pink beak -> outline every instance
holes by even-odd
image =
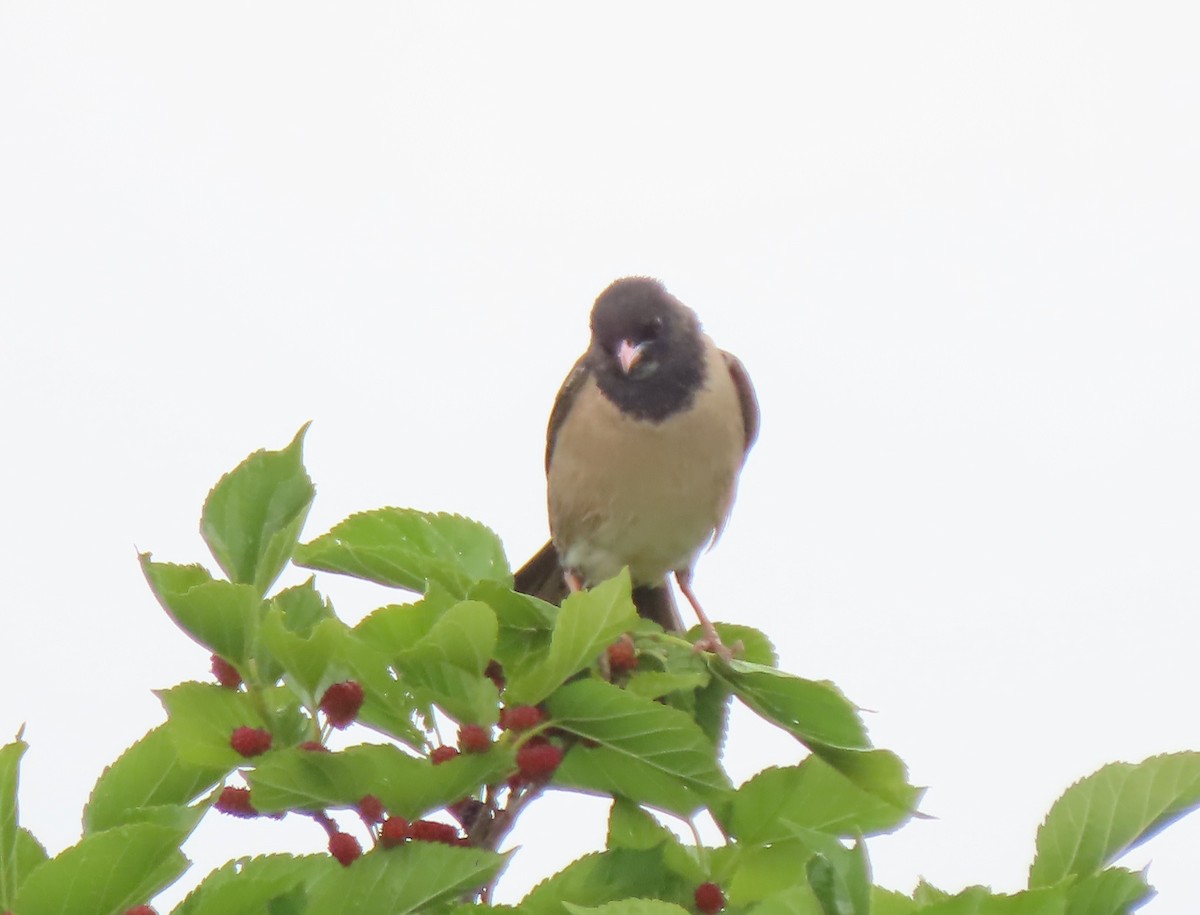
[[[641,355],[643,344],[639,343],[635,344],[627,340],[622,340],[617,349],[616,355],[624,373],[628,374],[639,359]]]

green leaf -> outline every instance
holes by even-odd
[[[1030,887],[1051,886],[1069,875],[1088,876],[1200,805],[1200,752],[1186,752],[1152,757],[1138,764],[1116,763],[1108,765],[1069,788],[1052,807],[1037,834],[1035,859],[1030,872]]]
[[[493,656],[497,637],[498,625],[495,613],[488,604],[474,600],[464,600],[447,609],[418,641],[401,654],[401,663],[410,658],[440,661],[480,677]]]
[[[308,427],[306,423],[287,447],[280,451],[257,451],[221,479],[208,495],[202,512],[201,533],[221,568],[233,582],[253,586],[260,597],[265,594],[291,556],[316,491],[302,464],[303,437]]]
[[[498,717],[499,693],[493,681],[479,674],[470,673],[453,664],[432,660],[412,659],[402,667],[403,681],[412,691],[418,702],[437,705],[457,721],[487,725],[495,723]]]
[[[823,915],[823,909],[806,881],[800,884],[773,894],[748,910],[751,915]]]
[[[732,809],[731,831],[740,841],[755,844],[767,844],[797,835],[796,827],[847,837],[890,832],[909,818],[909,811],[862,789],[819,757],[810,756],[797,766],[766,769],[737,790]]]
[[[172,915],[262,915],[271,911],[269,904],[315,879],[321,873],[339,866],[325,854],[300,857],[278,854],[252,858],[243,858],[231,861],[210,873],[174,911]]]
[[[28,746],[24,741],[18,739],[0,748],[0,906],[10,908],[21,879],[17,854],[19,763]]]
[[[790,890],[801,889],[800,893],[788,893],[786,906],[781,906],[782,898],[771,908],[789,912],[798,904],[803,911],[821,915],[821,908],[808,886],[804,865],[812,858],[813,850],[803,842],[793,840],[780,842],[770,847],[745,847],[731,876],[724,883],[729,903],[737,907],[744,907],[779,896]]]
[[[248,693],[229,690],[216,685],[187,682],[156,693],[170,716],[165,727],[180,760],[191,767],[221,769],[227,772],[245,761],[230,745],[231,734],[238,727],[265,727],[265,722]]]
[[[17,830],[16,839],[16,875],[15,886],[19,887],[24,877],[47,860],[48,855],[45,849],[29,830],[22,827]]]
[[[594,906],[635,898],[688,899],[694,888],[665,867],[661,850],[657,849],[640,851],[620,849],[583,856],[532,889],[518,906],[524,915],[561,915],[567,904]]]
[[[290,631],[303,636],[309,635],[316,626],[324,620],[334,618],[333,608],[328,600],[315,588],[315,577],[311,576],[304,583],[279,591],[271,600],[271,605],[282,613],[285,626]]]
[[[353,630],[356,635],[374,648],[392,657],[397,656],[425,637],[442,614],[459,602],[459,598],[452,594],[440,585],[432,582],[428,591],[422,599],[410,604],[391,604],[377,609],[364,618]]]
[[[227,773],[227,767],[196,765],[184,762],[179,756],[166,724],[161,725],[148,733],[124,752],[98,779],[84,810],[84,833],[92,833],[137,820],[137,810],[148,807],[187,804],[216,783]]]
[[[1146,882],[1143,874],[1120,868],[1108,868],[1093,875],[1076,881],[1067,887],[1068,902],[1065,915],[1123,915],[1134,910],[1154,896],[1154,891]]]
[[[871,915],[911,915],[918,910],[917,902],[902,893],[876,886],[872,888],[871,903]]]
[[[621,797],[616,797],[613,802],[608,822],[607,843],[610,849],[619,848],[641,850],[652,849],[666,842],[677,841],[673,833],[661,824],[651,815],[636,804]]]
[[[639,803],[687,816],[700,807],[724,801],[730,784],[716,763],[714,748],[686,713],[634,695],[600,680],[584,680],[564,686],[546,702],[555,726],[599,745],[591,748],[578,743],[566,755],[553,780],[555,784],[622,796]]]
[[[417,704],[406,686],[395,679],[386,655],[349,632],[341,640],[342,659],[349,673],[349,678],[358,681],[363,688],[365,700],[357,721],[416,749],[424,746],[425,735],[412,723]]]
[[[887,751],[870,749],[865,730],[854,706],[830,684],[796,677],[759,665],[735,660],[727,663],[713,662],[712,671],[751,709],[788,731],[807,747],[864,790],[906,810],[913,810],[922,792],[908,783],[906,767],[895,755]]]
[[[156,824],[141,823],[122,826],[92,834],[35,869],[24,881],[11,908],[22,915],[71,915],[89,913],[118,913],[147,901],[178,878],[189,865],[179,848],[186,836],[177,829]]]
[[[717,662],[713,665],[714,673],[723,680],[742,701],[757,713],[793,734],[803,743],[850,749],[868,749],[870,744],[856,708],[831,684],[797,677],[757,664],[735,660],[727,663]]]
[[[484,578],[511,584],[511,574],[500,542],[492,531],[478,522],[455,515],[426,513],[408,509],[386,508],[351,516],[317,539],[296,549],[293,562],[314,569],[340,573],[417,592],[424,592],[430,583],[436,583],[457,597],[465,597],[472,584]]]
[[[984,887],[974,886],[944,900],[919,909],[922,915],[1064,915],[1066,908],[1066,894],[1062,887],[1021,892],[1011,895],[995,894]]]
[[[398,915],[428,911],[431,907],[447,902],[492,880],[506,862],[506,856],[475,848],[452,847],[436,843],[413,842],[390,850],[376,850],[364,856],[347,868],[327,868],[311,889],[308,911],[322,915],[364,915],[377,912]]]
[[[314,752],[296,749],[270,755],[247,775],[255,808],[263,812],[355,806],[366,793],[378,796],[388,811],[413,819],[475,793],[482,785],[500,782],[515,769],[512,753],[497,745],[485,754],[463,754],[437,766],[388,745],[362,745],[334,753]]]
[[[231,663],[243,674],[249,670],[248,665],[262,609],[262,599],[253,586],[210,579],[206,570],[197,565],[184,566],[153,562],[146,552],[139,557],[146,578],[161,605],[181,629],[200,645]]]
[[[625,687],[628,692],[649,699],[656,699],[673,692],[694,690],[704,686],[710,681],[709,675],[703,671],[676,673],[670,673],[663,671],[642,671],[638,670],[631,676]]]
[[[298,634],[287,627],[285,618],[279,607],[272,607],[264,618],[259,634],[260,645],[289,677],[307,707],[314,706],[327,686],[339,678],[330,674],[330,668],[339,657],[348,629],[340,620],[333,618],[324,619],[306,635]]]
[[[495,581],[481,581],[471,588],[469,596],[488,604],[496,615],[499,626],[494,656],[502,665],[515,671],[528,668],[545,657],[559,610],[557,606],[533,597],[517,593]]]
[[[562,604],[551,639],[548,653],[541,662],[530,668],[513,670],[506,691],[507,701],[512,704],[538,704],[572,675],[592,664],[606,647],[637,622],[637,613],[631,597],[629,573],[627,569],[616,577],[590,590],[573,593]]]
[[[594,907],[564,903],[566,911],[574,915],[633,915],[689,915],[689,911],[676,904],[657,900],[635,899],[629,898],[615,901]]]
[[[830,854],[829,850],[816,854],[807,861],[806,870],[809,885],[821,905],[825,915],[869,915],[871,898],[870,870],[864,843],[860,840],[851,849],[839,848],[836,853]]]

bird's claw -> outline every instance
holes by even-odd
[[[740,639],[731,646],[726,646],[714,630],[693,643],[693,651],[697,653],[706,652],[711,652],[727,662],[744,653],[744,644]]]

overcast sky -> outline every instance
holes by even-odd
[[[310,419],[305,459],[318,488],[307,539],[354,511],[391,504],[466,513],[494,527],[516,565],[545,540],[543,432],[556,387],[586,342],[590,302],[615,276],[657,275],[749,369],[762,399],[763,423],[726,536],[700,563],[696,586],[712,616],[764,628],[791,672],[833,680],[866,709],[874,740],[903,756],[932,816],[870,845],[877,881],[907,892],[921,874],[942,888],[1022,886],[1040,818],[1065,787],[1108,761],[1200,747],[1197,671],[1200,540],[1200,68],[1190,4],[1034,3],[713,4],[580,4],[6,3],[0,5],[0,369],[3,597],[0,661],[0,735],[27,724],[22,817],[53,852],[77,840],[79,812],[100,769],[163,716],[151,689],[206,675],[208,658],[167,621],[140,577],[137,548],[174,562],[209,561],[196,527],[207,488],[253,449],[283,446]],[[603,841],[604,803],[547,799],[528,815],[501,898],[514,901],[535,880]],[[1147,911],[1182,912],[1200,907],[1200,814],[1129,856],[1163,894]],[[325,846],[311,822],[206,823],[189,844],[193,882],[230,855]],[[797,744],[741,716],[726,757],[735,779],[799,757]],[[353,621],[393,596],[321,575],[343,616]]]

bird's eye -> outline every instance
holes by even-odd
[[[639,330],[639,339],[647,341],[657,339],[661,333],[663,326],[663,321],[661,317],[655,316],[644,323]]]

